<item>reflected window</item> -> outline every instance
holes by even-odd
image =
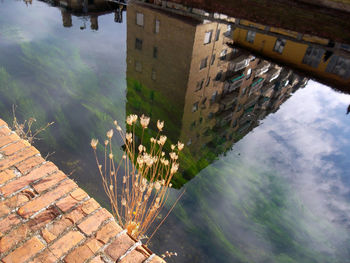
[[[135,63],[135,70],[138,72],[142,72],[142,66],[141,62],[137,61]]]
[[[206,87],[209,86],[210,82],[210,77],[208,77],[206,83]]]
[[[209,31],[205,33],[204,44],[209,44],[211,41],[211,39],[213,31],[212,29],[211,31]]]
[[[327,66],[326,71],[327,72],[335,74],[345,79],[349,79],[350,77],[350,59],[346,59],[346,58],[335,55],[334,54],[331,58],[331,59]]]
[[[215,41],[218,41],[220,37],[220,30],[219,28],[216,32]]]
[[[249,30],[247,33],[246,37],[246,41],[250,43],[254,43],[254,39],[255,39],[256,32],[254,31]]]
[[[142,50],[142,45],[143,41],[141,39],[137,38],[136,37],[135,44],[135,49]]]
[[[227,49],[225,49],[221,51],[220,56],[220,60],[225,60],[227,55]]]
[[[156,80],[156,72],[153,68],[152,70],[151,79],[154,80]]]
[[[203,78],[201,81],[197,82],[196,92],[197,91],[198,91],[202,89],[203,88],[204,80]]]
[[[215,54],[213,54],[211,58],[211,65],[213,65],[215,60]]]
[[[200,69],[206,68],[207,67],[207,63],[208,57],[207,57],[203,59],[202,58],[200,65]]]
[[[160,21],[159,20],[155,20],[155,33],[158,34],[159,33]]]
[[[275,43],[275,45],[273,51],[277,52],[278,53],[282,54],[283,51],[286,44],[286,40],[284,39],[280,39],[278,38]]]
[[[136,24],[140,26],[144,26],[144,15],[141,13],[136,13]]]
[[[246,79],[249,79],[252,73],[252,69],[250,67],[247,71],[246,75]]]
[[[158,58],[158,51],[157,47],[154,47],[153,50],[153,58]]]
[[[302,63],[303,63],[310,66],[314,68],[317,68],[325,52],[325,50],[318,48],[312,47],[308,47],[305,53]]]
[[[194,103],[192,108],[192,112],[196,112],[198,109],[198,104],[200,103],[197,102],[195,103]]]
[[[221,71],[219,72],[218,72],[214,80],[217,81],[221,80],[223,72]]]

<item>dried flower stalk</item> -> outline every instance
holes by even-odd
[[[171,181],[179,166],[177,161],[179,152],[183,149],[184,145],[180,142],[173,146],[168,159],[163,150],[167,137],[160,133],[164,126],[164,122],[157,121],[158,134],[155,138],[150,138],[150,150],[143,145],[143,135],[149,124],[151,118],[142,115],[139,119],[137,115],[129,115],[126,120],[128,132],[123,131],[116,120],[114,121],[115,129],[120,135],[125,146],[125,153],[119,161],[115,161],[112,145],[113,130],[109,130],[106,135],[107,138],[104,144],[104,167],[100,162],[96,152],[98,141],[97,139],[92,139],[91,144],[95,154],[96,160],[101,177],[104,189],[110,201],[113,213],[118,221],[128,232],[132,236],[137,239],[143,238],[165,204],[169,193],[168,188],[172,186]],[[136,146],[135,129],[139,122],[142,129],[141,143]],[[120,172],[123,165],[124,167],[124,172]]]

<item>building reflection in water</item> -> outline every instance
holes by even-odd
[[[184,141],[191,154],[190,160],[186,157],[184,161],[183,177],[178,180],[176,186],[179,187],[222,154],[231,148],[233,144],[250,132],[266,115],[279,109],[280,105],[288,99],[295,90],[306,85],[307,79],[299,76],[290,70],[254,56],[244,50],[233,47],[232,42],[232,27],[226,24],[197,19],[166,12],[139,4],[129,4],[127,22],[127,77],[128,81],[127,96],[127,114],[131,113],[146,114],[155,119],[165,120],[168,128],[166,132],[172,142]]]
[[[47,2],[52,5],[60,7],[61,11],[62,19],[62,23],[64,27],[72,27],[72,16],[80,17],[84,24],[79,27],[83,30],[86,28],[86,23],[89,18],[90,22],[90,28],[93,30],[98,30],[99,27],[98,22],[98,17],[102,15],[107,14],[114,12],[114,21],[117,23],[123,23],[123,13],[126,9],[125,1],[117,1],[95,0],[63,0],[59,1],[55,0],[53,1],[49,1],[43,0],[43,2]],[[25,0],[26,3],[30,0]]]

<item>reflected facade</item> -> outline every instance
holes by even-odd
[[[188,180],[194,177],[197,173],[231,148],[233,144],[242,138],[254,128],[259,125],[259,121],[270,113],[278,110],[281,104],[287,100],[293,92],[307,84],[307,78],[298,76],[293,71],[263,59],[254,56],[245,50],[235,47],[232,41],[232,29],[231,25],[172,14],[140,4],[128,4],[127,31],[127,73],[128,85],[126,110],[127,114],[135,112],[148,115],[155,119],[165,120],[168,127],[166,131],[173,143],[179,141],[185,142],[190,152],[191,161],[185,164],[182,178],[177,185],[179,187]]]

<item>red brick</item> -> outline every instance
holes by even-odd
[[[106,252],[113,260],[116,260],[121,256],[126,253],[126,252],[135,242],[126,234],[122,234],[113,242],[107,247]]]
[[[4,126],[5,127],[1,127],[0,130],[0,136],[8,136],[9,135],[11,131],[8,127]]]
[[[28,263],[52,263],[56,262],[58,258],[53,255],[49,250],[48,248],[38,255],[31,261]]]
[[[15,164],[20,162],[30,157],[39,153],[39,152],[36,148],[32,147],[27,147],[29,148],[26,148],[22,151],[18,152],[18,153],[11,156],[5,159],[0,160],[0,171],[8,168]]]
[[[25,243],[20,247],[15,250],[4,258],[2,259],[4,263],[21,263],[27,260],[38,252],[46,246],[36,237],[33,237]]]
[[[90,262],[91,263],[104,263],[104,262],[101,258],[100,256],[97,256],[93,258]]]
[[[88,235],[92,234],[92,232],[96,231],[102,223],[104,221],[109,218],[112,218],[112,216],[107,210],[103,208],[93,215],[78,225],[78,228],[86,234]]]
[[[62,183],[56,188],[27,203],[22,207],[18,210],[18,214],[25,218],[29,217],[38,211],[42,209],[61,197],[68,192],[72,190],[77,186],[72,180],[68,179]]]
[[[2,184],[15,177],[16,177],[16,173],[15,175],[14,170],[6,169],[8,170],[6,170],[2,172],[0,172],[0,184]]]
[[[67,178],[67,177],[63,172],[59,171],[41,180],[35,184],[34,183],[33,187],[39,194],[53,186],[57,184],[61,181]]]
[[[42,231],[42,235],[47,242],[51,242],[53,240],[58,236],[66,229],[72,225],[72,223],[69,219],[65,218],[61,218],[60,220],[48,226],[44,229]]]
[[[8,136],[4,136],[0,137],[0,147],[2,147],[10,143],[15,141],[20,140],[20,138],[17,134],[13,133]]]
[[[5,201],[1,202],[0,203],[0,217],[1,217],[10,213],[11,211],[11,209],[7,206]]]
[[[86,260],[91,257],[99,250],[102,245],[102,243],[101,243],[95,239],[91,239],[86,242],[81,246],[73,250],[70,254],[65,257],[64,261],[67,263],[82,263]]]
[[[20,219],[18,218],[16,214],[12,214],[8,216],[7,217],[0,221],[0,232],[3,233],[7,231],[13,227],[14,226],[20,223]]]
[[[71,231],[69,232],[63,236],[49,247],[50,251],[58,258],[59,258],[80,242],[80,241],[84,239],[84,237],[80,232],[76,231]]]
[[[59,212],[57,208],[53,206],[52,206],[35,216],[33,219],[29,220],[28,224],[32,231],[34,231],[38,230],[56,218],[59,214]]]
[[[141,249],[136,248],[136,249],[131,252],[119,262],[126,263],[141,263],[145,261],[148,257],[147,257],[143,254]]]
[[[75,224],[85,216],[81,210],[79,209],[75,209],[69,213],[65,215],[65,218],[69,219],[74,224]]]
[[[91,213],[100,207],[100,205],[92,198],[89,199],[89,200],[84,203],[81,207],[81,209],[84,213],[85,214],[87,215]]]
[[[19,193],[18,194],[13,196],[5,201],[4,201],[8,207],[13,209],[18,207],[25,203],[26,202],[31,199],[31,196],[27,193],[31,192],[29,190],[27,191],[23,191]]]
[[[45,159],[40,156],[33,156],[16,165],[16,168],[24,175],[31,171],[33,168],[45,162]]]
[[[0,126],[4,126],[4,125],[8,126],[6,122],[1,119],[0,120]]]
[[[82,189],[78,188],[79,189],[74,190],[71,194],[59,201],[58,201],[56,205],[64,212],[68,211],[71,208],[88,196]]]
[[[28,142],[24,143],[26,142],[22,140],[11,144],[1,149],[0,152],[7,156],[9,156],[17,152],[22,149],[27,147],[31,145]]]
[[[57,170],[57,168],[53,163],[49,162],[35,169],[27,175],[20,177],[16,180],[12,181],[8,184],[0,188],[0,192],[5,196],[7,196],[14,192],[15,192],[28,185],[48,174],[49,174]]]
[[[122,229],[116,222],[112,221],[111,221],[101,228],[96,234],[96,239],[100,241],[105,244],[106,243],[110,240],[109,239],[115,236],[122,231]]]
[[[23,225],[18,228],[13,230],[6,235],[0,238],[0,254],[5,252],[7,251],[17,243],[24,239],[26,239],[25,238],[29,232],[29,229],[27,225]]]

